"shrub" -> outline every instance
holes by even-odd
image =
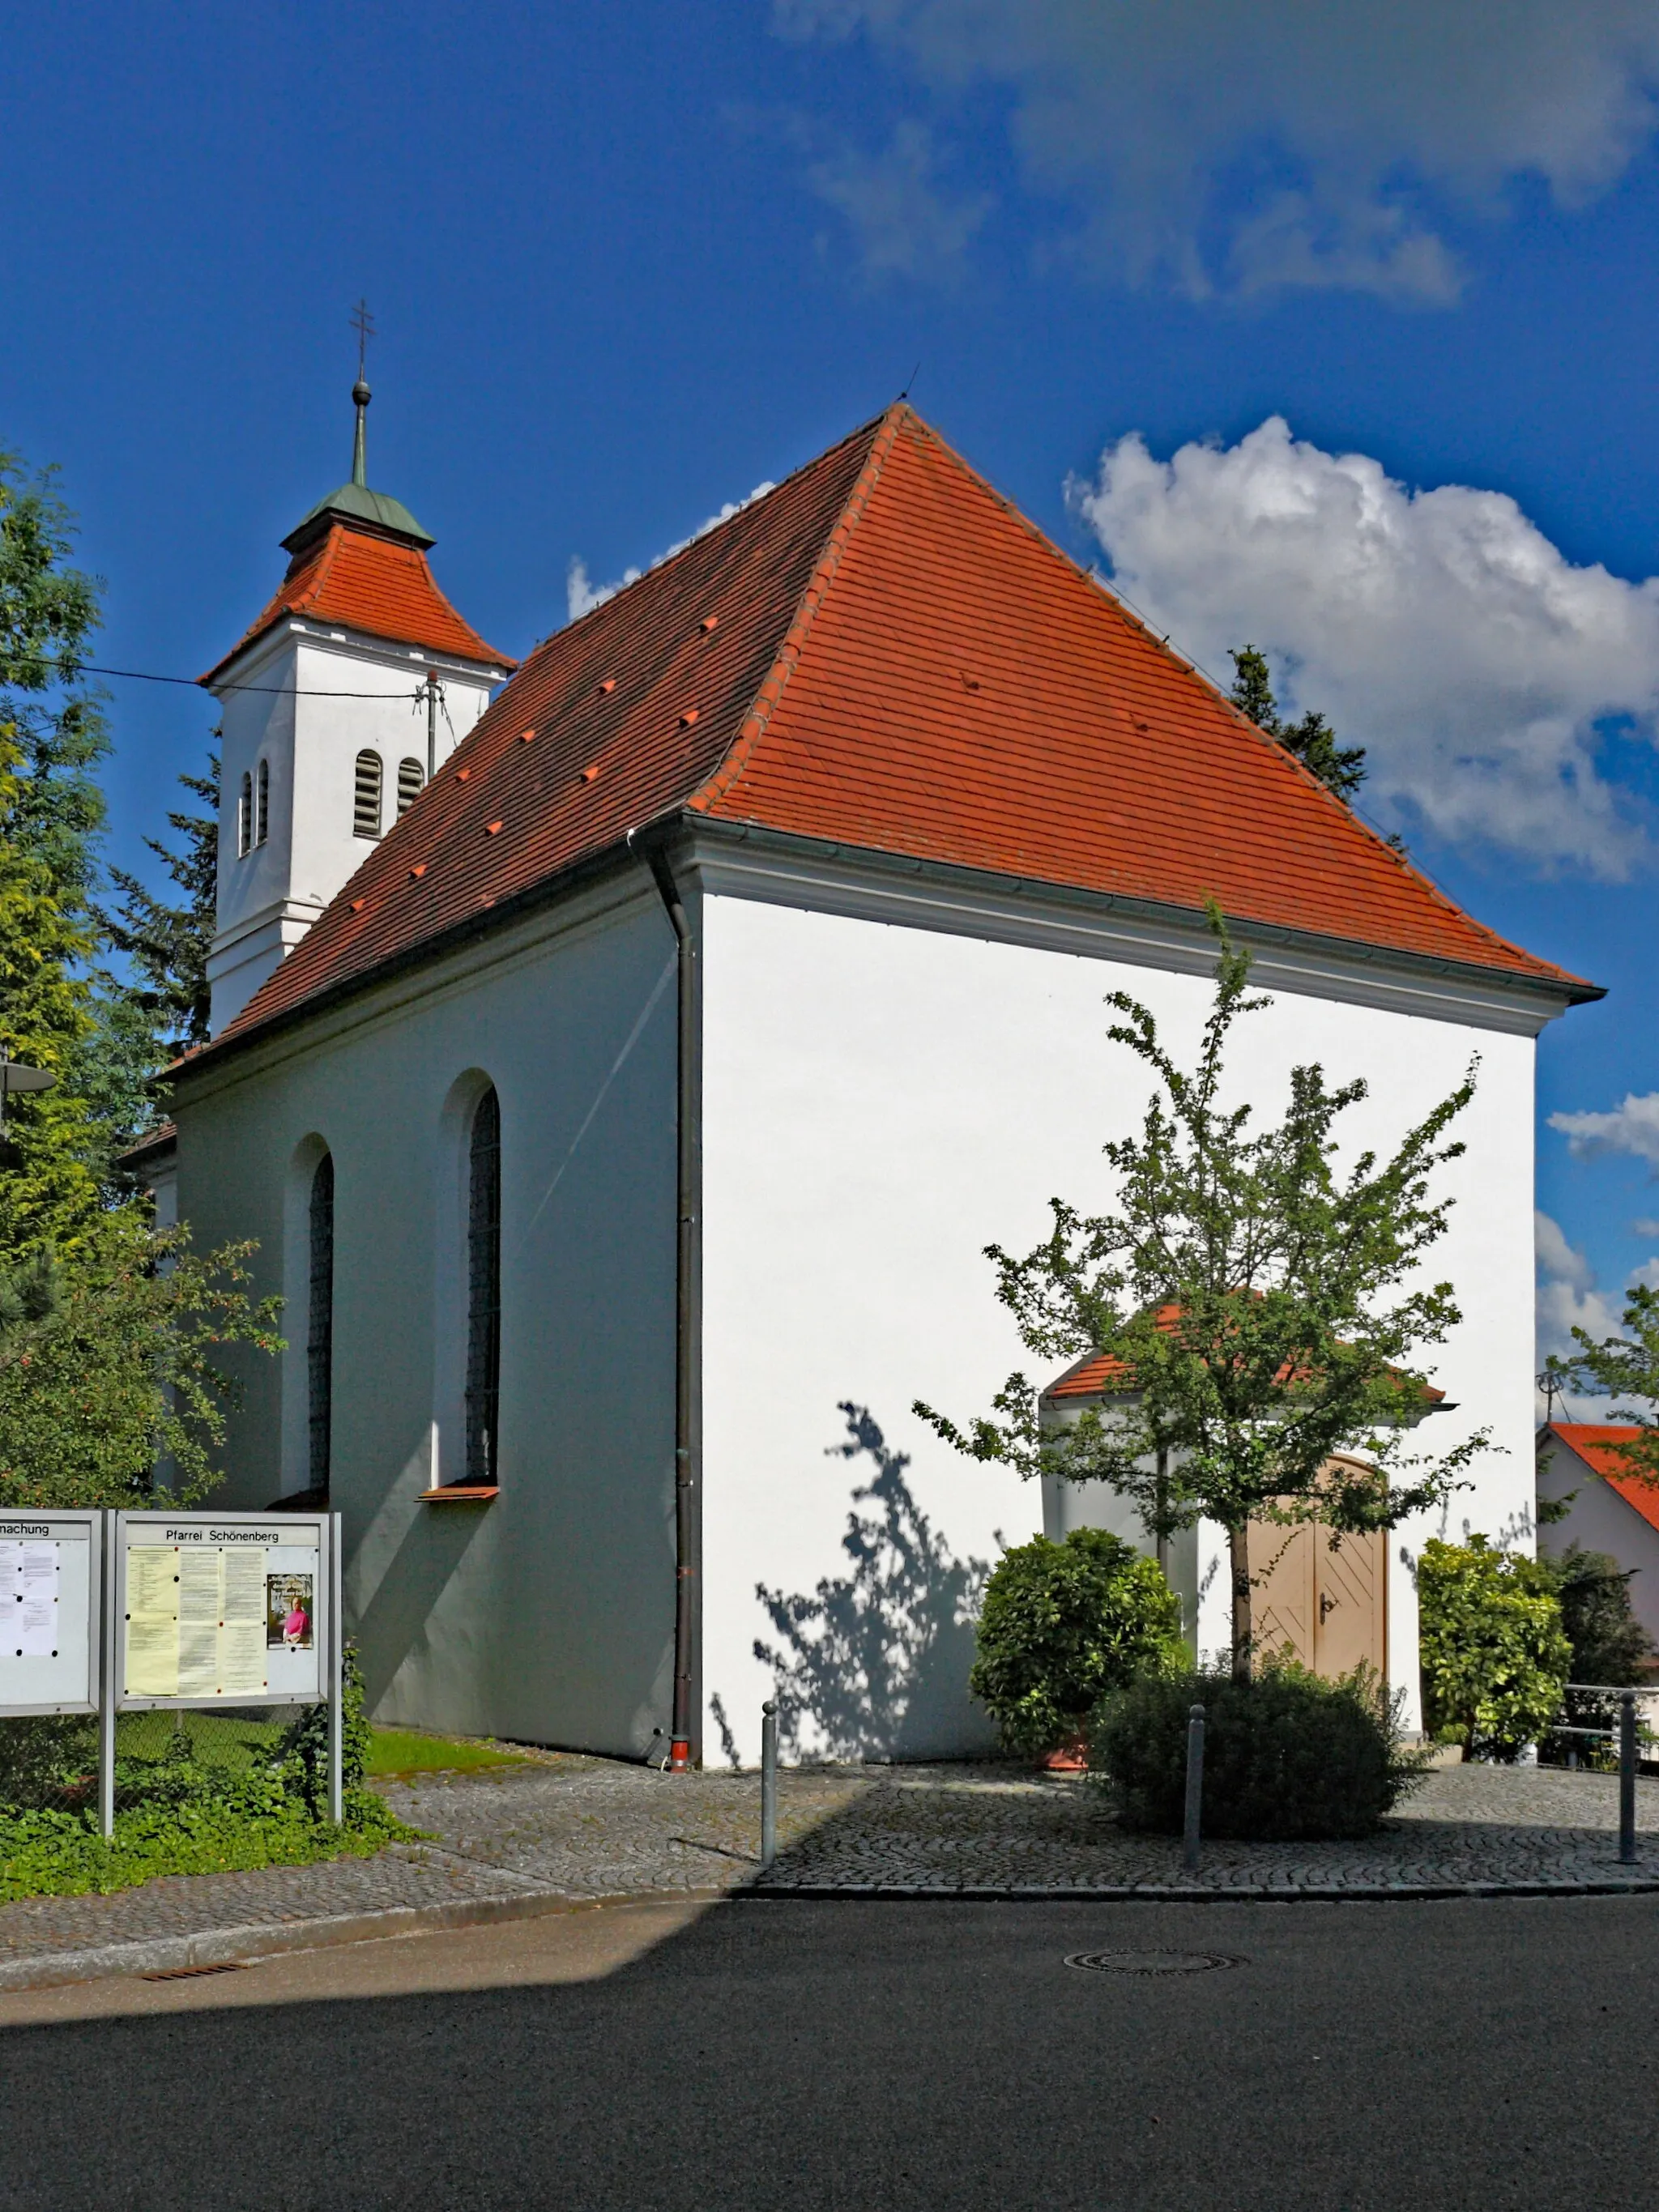
[[[1356,1837],[1367,1834],[1419,1777],[1426,1755],[1403,1746],[1398,1733],[1399,1695],[1387,1692],[1375,1670],[1364,1667],[1334,1682],[1321,1679],[1292,1661],[1280,1660],[1242,1682],[1227,1672],[1198,1671],[1161,1679],[1143,1678],[1104,1699],[1093,1717],[1091,1768],[1127,1826],[1175,1833],[1183,1827],[1188,1710],[1197,1702],[1206,1711],[1201,1825],[1209,1836],[1275,1841]]]
[[[1474,1535],[1464,1547],[1430,1540],[1419,1565],[1419,1644],[1425,1727],[1438,1741],[1462,1743],[1465,1756],[1511,1762],[1545,1730],[1559,1709],[1572,1658],[1550,1568],[1537,1561],[1494,1550],[1484,1536]]]
[[[1041,1537],[1007,1551],[988,1580],[982,1606],[969,1690],[990,1709],[1006,1748],[1026,1755],[1047,1753],[1078,1735],[1100,1696],[1141,1672],[1166,1672],[1185,1662],[1178,1601],[1157,1564],[1104,1529],[1076,1529],[1058,1545]]]
[[[277,1758],[313,1812],[320,1817],[327,1799],[328,1711],[325,1705],[301,1707],[285,1730],[278,1747]],[[343,1784],[349,1790],[362,1784],[367,1772],[374,1734],[366,1715],[364,1683],[355,1642],[348,1639],[343,1650],[342,1750]]]

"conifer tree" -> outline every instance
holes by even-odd
[[[1366,777],[1364,748],[1341,747],[1324,715],[1310,709],[1296,722],[1287,722],[1280,716],[1266,656],[1251,643],[1231,653],[1236,672],[1231,699],[1239,709],[1292,754],[1343,801],[1351,804]]]
[[[123,902],[103,920],[110,944],[131,959],[143,981],[135,995],[172,1051],[202,1043],[208,1038],[210,994],[206,967],[216,926],[220,757],[210,753],[206,775],[180,775],[179,782],[207,806],[206,813],[170,811],[167,821],[182,842],[177,848],[149,836],[144,842],[163,863],[185,898],[173,905],[151,893],[134,875],[115,867],[109,873]]]

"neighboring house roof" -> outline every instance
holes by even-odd
[[[1054,885],[1148,902],[1195,916],[1212,896],[1231,917],[1558,989],[1571,1000],[1601,994],[1472,921],[979,477],[902,403],[539,647],[424,793],[227,1031],[212,1052],[506,907],[623,843],[630,830],[679,818],[757,827],[877,853],[986,870],[1019,886]]]
[[[162,1159],[176,1147],[177,1124],[169,1119],[146,1133],[117,1156],[118,1164],[131,1168]]]
[[[1635,1424],[1589,1424],[1557,1421],[1547,1425],[1549,1431],[1561,1439],[1595,1474],[1601,1477],[1644,1520],[1659,1530],[1659,1486],[1627,1472],[1620,1446],[1630,1443],[1645,1432]]]
[[[323,535],[304,542],[291,561],[282,586],[239,642],[198,681],[209,688],[248,646],[281,620],[295,617],[341,624],[369,635],[512,671],[518,664],[488,644],[456,611],[436,585],[422,549],[336,520]]]
[[[1084,1357],[1040,1394],[1046,1400],[1079,1400],[1101,1396],[1130,1373],[1126,1363],[1106,1352],[1093,1352]],[[1420,1386],[1420,1397],[1431,1412],[1444,1402],[1445,1392],[1427,1384]],[[1171,1330],[1177,1309],[1172,1305],[1161,1308],[1157,1317],[1159,1329]]]

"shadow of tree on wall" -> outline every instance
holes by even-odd
[[[755,1656],[773,1673],[781,1749],[788,1756],[902,1759],[959,1753],[977,1735],[991,1740],[988,1719],[969,1698],[966,1681],[974,1656],[975,1624],[989,1562],[957,1559],[918,1506],[905,1480],[910,1456],[888,1449],[881,1429],[866,1408],[843,1401],[848,1437],[826,1455],[874,1466],[870,1480],[855,1486],[842,1546],[853,1565],[851,1575],[821,1580],[811,1596],[756,1587],[779,1642],[755,1641]]]

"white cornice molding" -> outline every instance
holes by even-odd
[[[1200,919],[1135,912],[1130,904],[1039,884],[1009,883],[940,864],[812,847],[805,840],[687,824],[687,852],[708,893],[1183,973],[1212,973],[1216,945]],[[1371,948],[1297,943],[1291,935],[1237,921],[1233,933],[1253,953],[1252,981],[1267,989],[1359,1005],[1509,1034],[1535,1036],[1571,1003],[1565,990]]]

